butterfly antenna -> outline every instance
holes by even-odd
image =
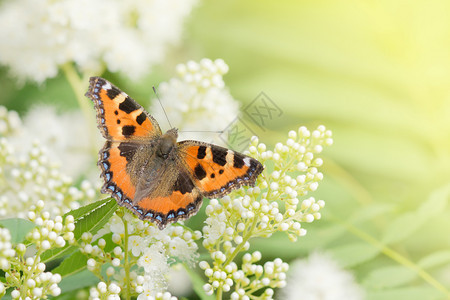
[[[159,102],[164,113],[169,124],[170,128],[173,128],[165,110],[163,105],[157,92],[155,86],[152,87],[155,94]]]
[[[192,130],[183,130],[178,132],[182,132],[184,133],[189,132],[194,132],[199,133],[197,132],[206,133],[216,133],[220,134],[224,132],[224,130],[214,131],[208,131]]]

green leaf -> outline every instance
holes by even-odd
[[[445,265],[449,263],[450,263],[450,250],[441,250],[443,251],[438,251],[431,254],[421,259],[418,263],[418,265],[425,269]]]
[[[70,276],[79,272],[83,271],[87,266],[87,258],[84,254],[79,251],[76,251],[62,262],[59,266],[52,270],[53,273],[57,273],[64,277]]]
[[[369,244],[363,243],[358,242],[358,243],[349,244],[329,249],[330,253],[338,260],[341,266],[346,268],[355,266],[368,261],[372,259],[378,255],[379,249],[374,247]]]
[[[188,266],[184,265],[186,266],[184,266],[190,278],[193,285],[193,288],[199,298],[203,300],[214,300],[215,298],[213,295],[207,296],[203,289],[203,286],[206,282],[200,277],[198,273],[193,270]]]
[[[99,282],[99,280],[94,274],[87,270],[85,270],[81,272],[64,278],[62,280],[58,285],[61,289],[62,294],[78,290],[82,288],[88,287],[94,285]]]
[[[433,217],[437,214],[441,213],[445,208],[447,204],[450,194],[450,185],[446,185],[442,187],[433,191],[430,195],[427,201],[425,202],[419,207],[418,212],[422,215],[427,219]]]
[[[391,223],[386,230],[383,239],[382,237],[382,242],[388,244],[402,241],[412,235],[417,229],[421,227],[424,221],[422,217],[421,219],[415,212],[413,213],[406,213],[400,216]]]
[[[427,201],[426,201],[415,211],[406,213],[400,216],[395,220],[390,225],[387,229],[382,241],[387,244],[400,242],[412,235],[427,221],[444,210],[447,204],[450,193],[450,185],[445,185],[431,193]]]
[[[64,216],[65,218],[68,214],[73,216],[75,220],[79,219],[93,211],[97,209],[102,205],[111,201],[114,198],[106,198],[86,205],[74,210],[67,212]]]
[[[24,240],[27,233],[36,226],[36,224],[28,220],[19,218],[12,218],[8,219],[0,220],[0,226],[4,228],[8,229],[11,235],[11,243],[15,244],[23,241]]]
[[[108,198],[88,205],[97,204],[84,211],[84,212],[80,217],[75,219],[75,224],[76,226],[74,232],[75,238],[79,239],[84,232],[89,232],[94,234],[105,225],[112,216],[118,207],[116,200],[112,198]]]
[[[366,287],[375,289],[390,288],[397,287],[409,283],[417,277],[417,273],[408,268],[401,266],[395,265],[397,266],[389,266],[380,268],[375,270],[370,273],[364,278],[363,283]]]
[[[388,214],[390,212],[394,209],[394,205],[393,205],[389,203],[376,203],[366,206],[365,206],[355,212],[350,219],[350,223],[356,223],[371,220],[374,218],[384,214]]]
[[[76,240],[79,240],[84,232],[89,232],[94,234],[106,224],[116,210],[117,208],[117,202],[112,198],[106,198],[108,199],[101,200],[85,206],[78,209],[70,212],[65,215],[72,214],[72,212],[75,219],[75,226],[74,235]],[[78,247],[67,245],[65,247],[57,249],[51,249],[43,253],[41,257],[42,261],[45,262],[64,256],[68,255],[75,251]]]
[[[86,269],[87,265],[87,257],[79,251],[75,251],[75,252],[64,260],[59,266],[55,268],[52,272],[59,273],[63,277],[70,276]],[[102,249],[107,253],[113,251],[116,245],[112,241],[112,233],[108,233],[100,237],[106,241],[106,246]],[[97,239],[92,245],[98,245],[98,241],[101,239]]]

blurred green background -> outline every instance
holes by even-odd
[[[322,220],[307,226],[309,234],[294,244],[281,237],[274,236],[276,243],[255,242],[253,246],[267,256],[281,256],[287,260],[305,256],[316,248],[331,252],[342,266],[350,269],[366,290],[368,299],[448,299],[450,295],[450,209],[448,203],[450,191],[450,32],[450,2],[445,0],[429,1],[356,1],[350,0],[282,1],[202,1],[187,21],[182,44],[171,50],[165,63],[159,66],[144,80],[135,83],[122,79],[124,91],[132,89],[145,100],[151,91],[148,82],[158,83],[172,77],[174,65],[191,59],[197,61],[203,57],[224,59],[231,69],[224,79],[234,98],[247,105],[262,91],[284,111],[282,117],[273,119],[264,130],[254,128],[262,141],[269,145],[285,140],[287,131],[305,124],[310,130],[321,123],[334,132],[334,145],[325,151],[324,181],[313,196],[327,201]],[[30,85],[20,88],[6,74],[6,69],[2,69],[0,82],[3,98],[0,102],[23,113],[34,101],[54,102],[62,95],[66,95],[64,103],[57,103],[63,108],[76,107],[77,103],[64,77],[49,80],[41,87]]]
[[[250,102],[260,91],[264,91],[283,111],[283,116],[267,125],[271,131],[260,134],[262,140],[276,142],[289,129],[305,124],[310,128],[322,123],[334,132],[334,145],[325,151],[324,181],[314,196],[327,200],[322,221],[308,226],[309,234],[294,245],[272,243],[272,255],[302,256],[314,249],[327,249],[345,266],[353,269],[358,280],[366,289],[368,299],[449,299],[450,282],[450,211],[448,203],[450,188],[450,36],[450,1],[320,1],[246,1],[208,2],[196,11],[190,24],[188,39],[202,56],[223,58],[230,66],[230,74],[225,78],[233,95],[244,102]],[[262,242],[261,247],[271,248]]]

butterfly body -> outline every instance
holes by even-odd
[[[254,185],[257,177],[263,170],[263,166],[255,159],[222,147],[198,141],[189,140],[177,142],[178,133],[176,128],[170,129],[163,135],[156,120],[126,94],[104,79],[97,77],[91,77],[89,90],[86,94],[94,103],[97,113],[98,127],[107,141],[99,153],[99,163],[104,181],[102,192],[111,194],[120,205],[128,208],[142,219],[154,221],[162,230],[169,223],[187,218],[196,213],[201,205],[203,197],[222,197],[231,191],[244,185]]]

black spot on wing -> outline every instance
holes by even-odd
[[[130,125],[126,125],[122,127],[122,132],[123,136],[128,137],[134,134],[136,128],[134,127],[136,126]]]
[[[117,95],[121,93],[116,87],[112,87],[112,88],[107,90],[107,95],[111,100],[115,99]]]
[[[190,193],[194,188],[195,187],[192,181],[186,173],[180,173],[173,187],[174,189],[174,191],[179,191],[181,194]]]
[[[194,174],[195,176],[198,180],[202,180],[206,176],[206,172],[203,167],[199,164],[198,163],[194,170]]]
[[[233,167],[238,168],[242,168],[244,165],[245,164],[243,158],[244,160],[244,156],[238,153],[234,153],[234,156]]]
[[[197,156],[198,159],[203,159],[206,155],[206,146],[199,146]]]
[[[212,151],[213,161],[221,166],[223,166],[227,163],[226,160],[227,151],[226,149],[216,148],[212,147]]]
[[[136,121],[139,125],[143,125],[142,124],[146,119],[147,118],[144,112],[143,112],[138,116],[136,117]]]
[[[120,156],[125,157],[128,163],[129,162],[132,160],[138,148],[137,144],[131,143],[122,142],[118,147],[118,148],[120,152]]]
[[[119,109],[123,111],[128,114],[136,110],[140,109],[140,106],[133,100],[129,97],[127,96],[123,102],[119,104]]]

